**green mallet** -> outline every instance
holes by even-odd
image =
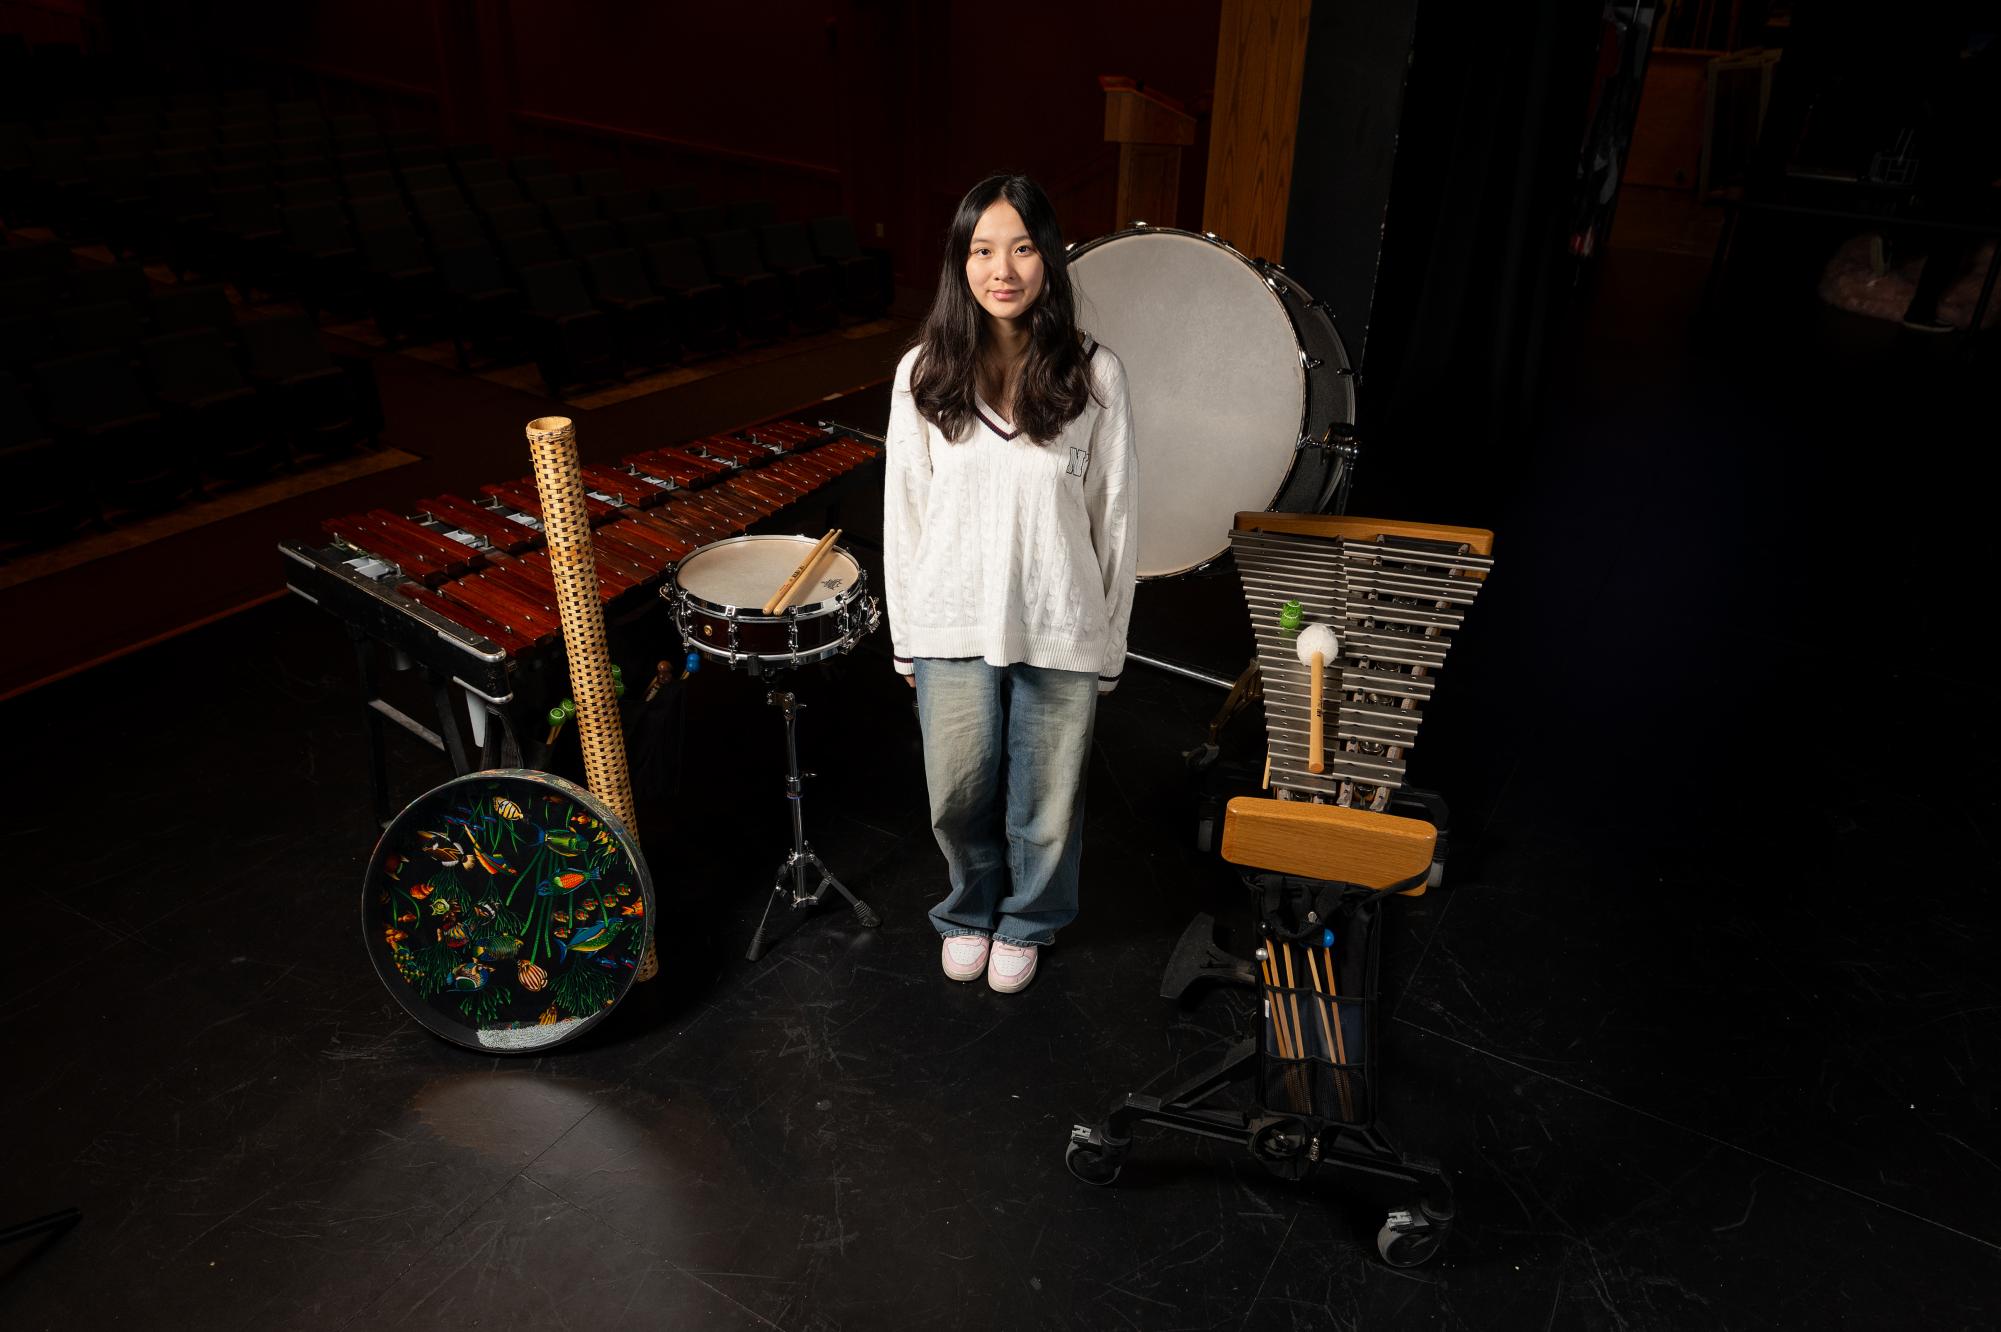
[[[575,702],[570,699],[564,699],[561,703],[550,709],[547,715],[551,728],[545,741],[545,748],[553,747],[567,721],[576,715],[577,709]]]

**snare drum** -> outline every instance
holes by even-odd
[[[1344,508],[1348,457],[1329,443],[1329,428],[1352,426],[1355,419],[1354,377],[1331,315],[1277,266],[1249,259],[1212,236],[1143,226],[1078,245],[1067,255],[1080,324],[1119,356],[1128,377],[1140,476],[1138,576],[1144,580],[1189,573],[1223,554],[1238,511],[1322,512]]]
[[[867,593],[867,574],[850,554],[835,545],[828,553],[813,587],[818,599],[800,602],[780,614],[764,615],[761,608],[817,545],[813,538],[785,535],[742,535],[702,546],[683,559],[662,586],[661,595],[669,604],[679,633],[688,648],[735,665],[748,664],[774,669],[814,663],[846,652],[880,623],[877,601]]]

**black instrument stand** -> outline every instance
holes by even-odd
[[[845,898],[864,928],[876,928],[881,923],[877,913],[835,877],[804,839],[802,806],[802,780],[815,774],[801,772],[797,755],[797,714],[805,708],[790,690],[774,689],[767,694],[767,702],[781,709],[785,724],[787,760],[786,794],[790,805],[793,839],[792,849],[780,867],[773,891],[745,956],[754,963],[763,955],[773,908],[782,901],[795,910],[820,905],[830,887]],[[806,887],[809,868],[820,876],[817,885],[809,892]]]
[[[1403,1186],[1402,1205],[1389,1209],[1376,1238],[1379,1255],[1392,1267],[1412,1267],[1429,1259],[1449,1236],[1455,1213],[1452,1182],[1437,1162],[1404,1153],[1374,1119],[1346,1124],[1262,1105],[1265,1023],[1252,1011],[1252,1034],[1234,1043],[1219,1062],[1157,1095],[1134,1093],[1123,1096],[1102,1121],[1072,1126],[1065,1163],[1074,1177],[1094,1186],[1109,1186],[1119,1178],[1138,1125],[1152,1125],[1241,1147],[1275,1176],[1298,1181],[1319,1170],[1351,1172]],[[1179,999],[1199,981],[1260,987],[1256,967],[1214,944],[1214,918],[1203,913],[1185,931],[1164,974],[1161,997]],[[1247,1086],[1256,1104],[1246,1109],[1225,1099],[1225,1092]],[[1376,1044],[1371,1011],[1368,1048]],[[1375,933],[1370,947],[1380,949],[1381,934]]]

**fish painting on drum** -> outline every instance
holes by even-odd
[[[401,1006],[432,1032],[461,1045],[496,1053],[545,1048],[572,1038],[611,1010],[628,987],[649,938],[651,885],[630,834],[589,793],[544,773],[499,771],[458,778],[420,798],[391,823],[372,855],[364,896],[364,939],[379,974]],[[628,902],[639,910],[612,910],[613,902]]]

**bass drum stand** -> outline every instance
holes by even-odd
[[[797,748],[797,716],[805,707],[790,689],[774,688],[767,693],[767,703],[778,708],[784,719],[787,761],[786,794],[790,809],[793,847],[780,866],[772,892],[746,954],[747,961],[758,962],[767,948],[767,934],[774,908],[783,903],[794,911],[821,905],[830,887],[845,898],[863,928],[877,928],[881,918],[834,875],[805,840],[802,807],[803,780],[816,774],[800,771]],[[809,871],[819,876],[817,884],[808,892]]]

